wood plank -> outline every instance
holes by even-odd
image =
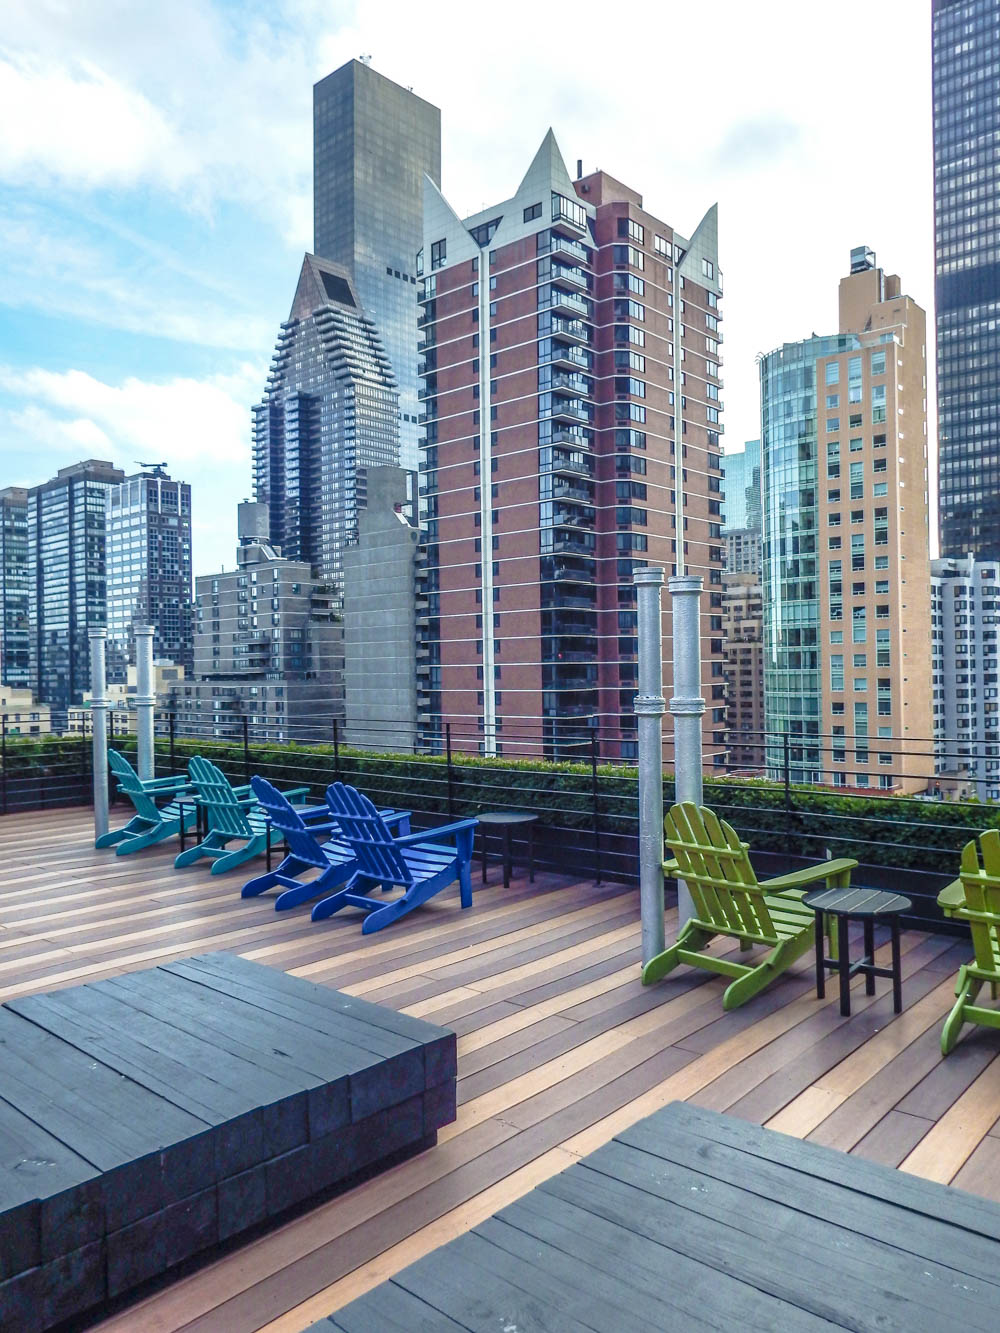
[[[1000,1056],[991,1062],[900,1164],[901,1170],[945,1183],[950,1181],[970,1157],[982,1139],[997,1121],[1000,1114]]]

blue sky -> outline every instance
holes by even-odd
[[[852,245],[870,244],[912,295],[929,309],[932,293],[929,48],[930,6],[922,0],[847,0],[818,14],[796,0],[719,0],[707,9],[669,1],[637,5],[610,30],[578,8],[579,23],[550,27],[551,42],[538,40],[537,6],[510,0],[502,26],[468,5],[354,4],[315,0],[231,4],[201,0],[6,0],[0,44],[0,484],[34,484],[81,457],[110,457],[123,466],[160,458],[194,487],[195,571],[233,563],[235,504],[249,489],[249,408],[261,393],[278,323],[287,315],[302,254],[311,244],[311,83],[354,55],[371,54],[373,66],[442,107],[444,193],[464,213],[510,194],[550,124],[570,166],[603,167],[643,191],[649,208],[686,233],[718,199],[723,267],[727,448],[758,434],[755,354],[836,324],[836,285]]]

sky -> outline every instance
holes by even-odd
[[[441,107],[443,192],[463,216],[511,195],[550,125],[570,168],[605,169],[641,192],[648,209],[688,236],[711,203],[719,202],[723,305],[725,449],[760,434],[756,355],[813,333],[836,331],[838,285],[853,246],[865,244],[929,313],[933,298],[930,0],[843,0],[819,8],[793,0],[635,3],[622,12],[581,0],[562,12],[508,0],[500,23],[492,11],[465,4],[321,0],[4,0],[0,59],[0,485],[33,485],[83,457],[110,458],[124,468],[159,460],[193,487],[195,573],[234,566],[235,504],[250,492],[250,406],[261,397],[278,324],[287,317],[303,252],[311,248],[311,84],[352,57],[370,56],[373,67]]]

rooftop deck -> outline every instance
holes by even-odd
[[[441,1133],[437,1147],[225,1254],[97,1325],[103,1330],[297,1333],[443,1242],[464,1232],[639,1119],[678,1097],[1000,1200],[1000,1033],[971,1028],[947,1061],[938,1054],[939,1027],[950,1005],[956,967],[972,953],[967,941],[910,932],[903,939],[904,1013],[893,1017],[888,982],[878,981],[874,999],[856,981],[851,1018],[840,1017],[835,985],[817,1002],[810,956],[753,1002],[728,1015],[721,1008],[722,979],[682,969],[649,990],[638,985],[639,926],[636,890],[544,875],[503,888],[496,868],[467,913],[450,891],[377,936],[362,937],[356,912],[313,926],[305,908],[277,917],[271,899],[239,900],[240,874],[212,877],[206,868],[173,871],[174,845],[123,858],[92,849],[89,809],[18,814],[0,822],[0,1000],[113,975],[207,950],[225,949],[454,1028],[459,1036],[459,1117]]]

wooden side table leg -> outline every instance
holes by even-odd
[[[902,995],[900,949],[900,928],[898,915],[893,917],[890,923],[891,935],[891,946],[893,981],[893,1002],[894,1012],[898,1014],[902,1011]]]
[[[504,829],[503,862],[503,882],[505,888],[509,888],[512,863],[512,831],[510,825],[506,825]]]
[[[850,969],[848,935],[848,918],[844,915],[840,915],[837,919],[840,1003],[840,1012],[842,1016],[850,1016]]]
[[[822,1001],[825,997],[825,937],[823,928],[824,924],[822,911],[816,910],[815,939],[815,957],[817,997]]]
[[[487,883],[487,859],[486,830],[481,823],[479,829],[480,833],[481,871],[481,875],[483,884]]]
[[[865,961],[874,966],[874,920],[869,916],[863,920]],[[875,995],[875,977],[870,973],[866,973],[866,995],[871,996]]]
[[[533,822],[529,822],[528,827],[528,852],[529,882],[534,883],[534,826]]]

